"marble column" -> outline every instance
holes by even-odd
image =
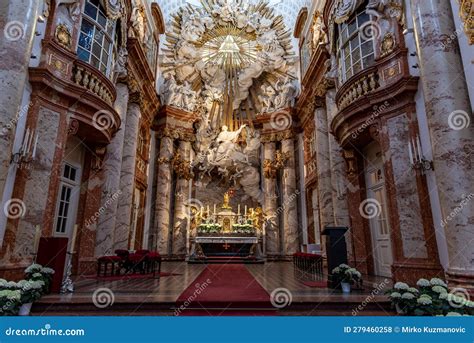
[[[117,96],[114,107],[121,119],[121,124],[120,128],[112,139],[111,143],[107,146],[107,150],[103,164],[105,181],[101,198],[101,204],[104,211],[98,221],[98,230],[96,240],[96,256],[100,256],[112,254],[114,250],[114,234],[116,223],[118,205],[122,192],[120,185],[122,162],[123,151],[126,127],[126,118],[129,95],[128,86],[124,83],[118,83],[116,86]]]
[[[170,163],[169,161],[172,159],[174,151],[173,140],[169,137],[162,136],[160,146],[158,173],[157,178],[156,205],[155,216],[155,229],[157,240],[157,248],[161,255],[169,255],[171,247],[170,246],[170,207],[172,187],[172,173]]]
[[[299,251],[298,217],[297,210],[297,206],[299,194],[300,193],[296,186],[296,173],[295,148],[293,139],[287,139],[282,141],[282,153],[289,157],[286,162],[284,167],[282,180],[283,194],[283,220],[284,236],[283,240],[284,248],[284,254],[288,256],[293,254]]]
[[[175,192],[174,220],[173,222],[174,226],[173,231],[173,242],[172,255],[181,258],[186,256],[186,243],[188,226],[190,222],[190,209],[185,206],[189,201],[190,181],[183,178],[178,175]],[[184,161],[189,161],[191,152],[191,142],[180,141],[178,151]]]
[[[20,115],[26,115],[29,108],[21,108],[22,99],[26,81],[28,76],[28,68],[33,44],[39,5],[39,0],[2,0],[0,4],[0,87],[0,147],[0,198],[2,197],[9,168],[16,125]]]
[[[134,97],[130,96],[126,117],[123,149],[122,152],[123,155],[120,176],[120,188],[121,194],[118,202],[116,220],[116,225],[114,235],[114,242],[113,249],[128,249],[129,245],[129,237],[131,226],[134,193],[135,187],[135,171],[136,165],[137,143],[141,113],[138,97]]]
[[[267,222],[266,229],[266,249],[265,254],[269,256],[276,256],[280,254],[279,237],[279,215],[277,211],[278,207],[278,198],[276,189],[277,185],[276,178],[268,178],[264,177],[264,211],[267,217],[270,218]],[[273,142],[264,143],[264,151],[263,156],[264,160],[274,161],[276,150],[276,144]]]
[[[457,40],[446,41],[457,29],[454,22],[450,1],[438,0],[412,0],[411,5],[413,16],[418,54],[420,62],[421,81],[423,89],[428,122],[431,134],[434,168],[439,193],[443,222],[434,224],[438,230],[444,228],[448,249],[449,260],[447,274],[449,279],[456,284],[473,284],[474,276],[474,250],[471,243],[474,239],[474,201],[468,199],[474,197],[474,121]]]
[[[350,220],[347,195],[348,189],[352,187],[352,184],[348,181],[347,176],[346,163],[343,157],[343,152],[341,147],[332,134],[328,134],[329,166],[331,177],[331,184],[334,226],[339,226],[350,227]],[[336,90],[334,89],[329,89],[326,94],[327,124],[327,132],[330,133],[331,122],[338,112],[338,110],[335,102]],[[349,256],[352,255],[351,238],[350,232],[348,231],[345,236],[346,236],[347,247],[349,259],[353,259]]]
[[[318,107],[315,111],[316,137],[316,142],[317,150],[316,154],[318,187],[320,212],[320,222],[322,231],[327,226],[334,226],[334,213],[332,197],[332,189],[331,172],[328,131],[327,113],[325,107]]]

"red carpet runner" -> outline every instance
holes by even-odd
[[[206,266],[206,268],[194,281],[179,297],[176,304],[175,315],[202,316],[229,316],[276,315],[275,308],[271,305],[270,296],[260,285],[250,273],[243,264],[215,264]]]

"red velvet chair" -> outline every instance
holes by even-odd
[[[111,273],[110,275],[115,275],[120,273],[122,258],[118,256],[103,256],[98,258],[98,261],[97,276],[100,276],[102,271],[103,271],[103,277],[107,276],[107,273],[110,265]]]
[[[146,265],[147,273],[149,273],[153,272],[153,275],[156,276],[156,272],[158,271],[158,276],[160,276],[161,268],[161,263],[162,259],[159,253],[157,252],[148,252],[146,256],[146,261],[147,259]]]

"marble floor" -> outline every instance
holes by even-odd
[[[78,313],[84,308],[93,305],[93,293],[100,289],[108,289],[113,293],[114,301],[114,306],[123,306],[127,315],[133,315],[142,312],[146,314],[167,314],[174,306],[177,299],[184,290],[189,287],[206,266],[195,264],[188,264],[184,262],[164,262],[162,266],[162,272],[172,274],[158,279],[134,279],[109,281],[79,278],[75,282],[75,293],[68,295],[50,295],[42,298],[34,313],[38,315],[56,315],[76,305]],[[291,262],[268,262],[264,264],[246,265],[248,270],[262,287],[270,294],[277,288],[285,288],[292,294],[292,307],[296,314],[302,314],[306,315],[319,314],[318,308],[328,309],[328,304],[338,314],[363,303],[368,300],[378,312],[377,304],[384,303],[380,310],[386,313],[387,298],[383,293],[393,285],[390,279],[364,276],[364,290],[357,290],[348,295],[343,295],[340,291],[327,288],[316,288],[307,286],[304,282],[308,280],[307,276],[295,271]],[[342,309],[338,306],[342,303],[351,304]],[[373,288],[379,288],[378,294],[373,294]],[[367,309],[366,316],[374,310]]]

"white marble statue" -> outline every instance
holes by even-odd
[[[117,59],[114,66],[114,72],[116,76],[121,77],[126,76],[127,74],[127,70],[126,66],[128,58],[128,52],[126,48],[124,47],[120,47],[118,53]]]
[[[75,22],[79,19],[81,12],[81,1],[79,0],[59,0],[57,4],[58,7],[63,6],[67,7],[68,13],[73,22]]]
[[[133,7],[131,16],[130,20],[132,25],[129,31],[129,36],[138,38],[140,42],[145,42],[145,20],[142,6],[141,6],[137,0],[132,1]]]

